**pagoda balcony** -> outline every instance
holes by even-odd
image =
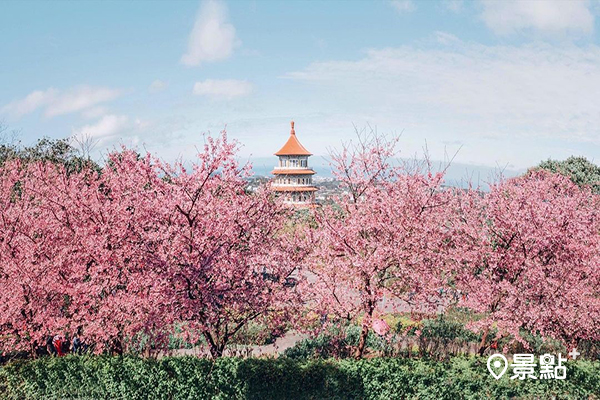
[[[316,186],[312,183],[278,183],[274,181],[271,182],[272,186],[282,187],[295,186],[302,186],[300,187],[309,186]]]
[[[311,170],[312,170],[312,168],[303,166],[275,166],[274,169],[301,169],[306,170],[304,169]]]
[[[318,188],[314,186],[310,185],[274,185],[273,184],[272,189],[279,192],[309,192],[318,191]]]
[[[312,168],[304,167],[274,167],[273,171],[271,173],[275,175],[285,175],[289,174],[291,175],[295,174],[302,175],[311,175],[315,174],[315,172]]]

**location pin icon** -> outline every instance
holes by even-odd
[[[508,362],[505,356],[501,354],[494,354],[488,358],[487,363],[487,367],[493,377],[497,380],[501,378],[506,371],[508,367]]]

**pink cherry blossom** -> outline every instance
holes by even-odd
[[[397,311],[433,312],[443,304],[441,297],[448,278],[446,271],[453,269],[448,265],[454,263],[455,242],[458,237],[455,228],[458,215],[455,211],[453,191],[442,189],[443,173],[434,173],[427,169],[412,169],[406,164],[394,165],[395,141],[387,142],[382,136],[359,137],[360,143],[345,145],[341,152],[332,155],[334,171],[346,192],[333,203],[319,208],[314,213],[316,225],[312,232],[313,251],[309,262],[310,270],[306,291],[313,296],[316,308],[333,321],[361,322],[362,330],[355,356],[361,358],[374,314]]]
[[[372,327],[373,331],[377,333],[378,335],[383,336],[387,335],[390,329],[389,325],[383,320],[381,319],[375,319],[374,321],[373,319]]]
[[[511,335],[522,342],[521,329],[569,343],[584,339],[598,340],[600,336],[600,220],[599,197],[586,188],[580,188],[563,176],[542,171],[533,171],[524,176],[503,181],[492,186],[490,193],[478,199],[474,197],[463,203],[464,226],[471,239],[465,249],[464,267],[458,275],[460,289],[465,293],[459,304],[470,308],[486,317],[472,325],[476,329],[482,329],[486,335],[492,325],[498,328],[500,335]],[[485,334],[480,351],[485,351]]]
[[[181,327],[186,337],[193,341],[204,336],[213,356],[220,356],[230,337],[251,321],[259,321],[267,327],[274,327],[289,317],[297,303],[295,286],[290,283],[304,251],[296,244],[290,210],[277,202],[266,186],[251,194],[245,188],[250,166],[239,167],[235,159],[238,144],[228,142],[225,133],[215,139],[208,137],[197,161],[187,168],[181,163],[171,165],[126,149],[110,154],[106,165],[100,173],[87,169],[69,174],[62,166],[41,162],[25,164],[14,160],[0,168],[0,348],[4,351],[24,349],[32,351],[45,343],[45,337],[59,333],[78,335],[98,352],[109,350],[121,352],[134,347],[142,338],[155,348],[162,348],[176,325]]]

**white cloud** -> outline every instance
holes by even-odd
[[[488,163],[500,158],[526,166],[549,156],[543,149],[589,144],[591,149],[600,145],[600,112],[597,108],[597,95],[600,91],[600,47],[592,45],[581,48],[535,44],[520,46],[487,46],[475,43],[465,43],[453,38],[451,46],[403,47],[368,51],[365,57],[357,61],[334,61],[313,63],[303,70],[287,74],[288,78],[311,83],[314,91],[311,95],[324,104],[322,112],[334,112],[342,108],[347,115],[370,115],[369,121],[420,135],[420,146],[424,137],[438,143],[447,140],[459,140],[476,147],[461,150],[469,156],[468,162]],[[349,119],[347,123],[364,121]],[[336,104],[328,110],[326,104]]]
[[[49,101],[57,95],[58,91],[54,88],[50,88],[44,91],[37,90],[31,93],[24,98],[19,100],[16,100],[2,107],[1,111],[4,113],[10,114],[16,117],[20,117],[26,114],[28,114],[43,106],[47,105]]]
[[[165,82],[161,80],[156,80],[152,82],[149,88],[149,91],[152,93],[156,93],[161,91],[167,88],[168,84]]]
[[[226,5],[222,2],[218,0],[207,0],[202,3],[188,42],[188,51],[182,56],[181,61],[184,65],[191,66],[195,66],[199,65],[203,62],[212,62],[226,59],[230,57],[236,44],[235,26],[228,22],[228,14]]]
[[[588,34],[592,33],[594,26],[594,17],[590,9],[590,2],[586,0],[552,1],[531,0],[527,1],[519,0],[504,0],[500,1],[488,0],[482,0],[483,10],[481,16],[486,25],[497,34],[506,35],[526,31],[545,34],[563,34],[567,33]]]
[[[102,87],[78,86],[65,91],[50,88],[44,91],[34,91],[24,98],[19,100],[16,100],[2,107],[1,111],[12,115],[16,117],[20,117],[33,112],[40,108],[44,108],[44,115],[49,117],[81,111],[88,109],[98,104],[110,101],[116,98],[121,94],[120,90]]]
[[[50,101],[44,115],[49,117],[83,110],[98,104],[113,100],[121,94],[120,90],[98,87],[81,86],[63,93]]]
[[[405,13],[414,11],[416,8],[415,4],[410,0],[391,0],[390,5],[399,13]]]
[[[197,95],[207,96],[216,99],[231,99],[248,95],[252,92],[253,86],[250,82],[239,80],[215,80],[209,79],[204,81],[195,83],[193,93]]]
[[[122,132],[127,128],[130,127],[129,118],[123,115],[106,115],[100,119],[97,123],[90,125],[86,125],[80,128],[73,130],[73,134],[77,136],[89,137],[95,139],[110,137]]]

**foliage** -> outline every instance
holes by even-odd
[[[0,288],[0,330],[3,334],[0,347],[4,351],[19,349],[32,349],[45,343],[46,336],[58,333],[71,336],[78,333],[89,343],[95,343],[98,351],[108,346],[122,349],[127,337],[132,338],[140,332],[162,334],[156,323],[163,314],[153,307],[161,304],[157,295],[160,290],[157,272],[145,258],[143,240],[153,232],[154,217],[140,203],[153,197],[152,192],[143,189],[148,179],[131,180],[143,169],[125,157],[121,158],[129,164],[128,174],[119,174],[117,169],[107,168],[100,174],[91,169],[69,172],[64,165],[45,161],[26,162],[21,159],[10,160],[0,171]],[[14,187],[20,188],[14,195]]]
[[[358,345],[360,339],[361,329],[360,325],[350,325],[342,328],[337,326],[333,326],[313,338],[307,338],[300,341],[292,347],[285,350],[284,356],[294,359],[344,358],[352,357],[352,349]],[[375,351],[381,351],[385,350],[387,345],[386,340],[376,334],[370,330],[366,340],[366,348]]]
[[[444,172],[433,173],[427,163],[416,167],[395,163],[397,137],[389,141],[373,132],[331,154],[336,178],[344,190],[334,202],[295,213],[280,203],[266,184],[254,191],[246,190],[250,167],[237,164],[238,145],[223,132],[217,138],[206,137],[205,145],[192,165],[172,164],[125,148],[110,154],[102,169],[79,155],[67,141],[41,140],[30,149],[4,144],[0,152],[0,352],[37,352],[50,335],[78,336],[96,352],[145,352],[204,343],[216,359],[232,341],[240,345],[271,342],[290,327],[325,333],[295,349],[306,356],[362,357],[366,349],[391,356],[412,335],[409,351],[417,345],[422,354],[442,359],[473,343],[475,336],[462,329],[465,325],[479,336],[481,354],[489,346],[508,345],[538,348],[581,344],[596,352],[600,331],[600,196],[592,191],[595,170],[581,159],[569,159],[564,164],[547,163],[523,176],[493,184],[489,193],[443,188]],[[420,321],[425,316],[458,306],[469,309],[473,318],[467,322],[442,318]],[[568,178],[542,168],[566,172],[581,188]],[[403,312],[400,321],[388,315]]]
[[[554,173],[559,173],[568,177],[576,184],[580,186],[590,186],[593,191],[597,194],[600,194],[600,167],[583,157],[578,157],[572,156],[563,161],[551,160],[547,160],[540,163],[537,168],[544,169]]]
[[[8,161],[18,159],[25,163],[40,162],[48,162],[63,166],[69,173],[74,172],[78,172],[86,168],[90,168],[96,170],[100,170],[100,167],[88,157],[84,157],[79,150],[72,146],[71,142],[66,139],[57,139],[41,138],[32,146],[21,146],[18,142],[6,143],[0,143],[0,166]]]
[[[304,251],[296,245],[287,208],[276,202],[266,186],[251,194],[245,190],[247,169],[238,166],[235,158],[237,143],[228,142],[224,132],[217,138],[207,137],[206,146],[189,169],[178,163],[172,165],[127,149],[109,155],[109,161],[100,172],[88,167],[71,171],[68,166],[45,159],[10,159],[0,170],[0,351],[28,350],[33,353],[36,347],[43,346],[49,334],[78,335],[98,352],[107,351],[121,352],[145,346],[154,349],[167,348],[174,325],[183,324],[182,338],[191,344],[205,338],[214,357],[220,356],[229,340],[252,320],[274,327],[287,321],[297,302],[296,286],[288,284]]]
[[[420,334],[418,338],[419,348],[420,353],[424,355],[428,355],[436,359],[448,358],[452,355],[468,352],[469,343],[476,343],[481,337],[466,329],[463,323],[449,320],[441,313],[437,318],[431,319],[424,319],[420,329]]]
[[[251,345],[268,345],[273,343],[286,332],[285,326],[279,326],[275,329],[271,326],[254,322],[252,322],[247,324],[232,337],[230,342],[233,344],[246,346]]]
[[[444,174],[420,169],[412,169],[405,165],[394,165],[396,140],[387,141],[384,137],[373,133],[359,136],[358,142],[345,145],[340,152],[332,154],[334,173],[345,192],[336,199],[335,204],[326,204],[314,211],[317,226],[309,231],[313,250],[309,263],[310,274],[316,278],[308,281],[305,290],[314,300],[316,308],[335,322],[342,321],[361,322],[362,330],[355,356],[362,357],[369,330],[386,308],[411,307],[419,311],[434,310],[441,304],[439,298],[446,281],[445,273],[454,262],[455,243],[461,241],[460,232],[453,229],[454,212],[452,191],[442,190]]]
[[[599,197],[592,194],[589,188],[579,188],[566,177],[544,171],[532,171],[525,176],[504,181],[492,186],[490,193],[484,197],[464,203],[465,229],[469,229],[476,245],[472,261],[464,264],[457,275],[458,287],[464,293],[459,304],[485,316],[482,320],[473,323],[471,327],[487,331],[492,325],[497,327],[500,335],[509,335],[527,345],[520,332],[526,331],[557,339],[566,344],[574,344],[581,340],[598,340],[600,336],[600,234]]]
[[[452,312],[415,321],[404,315],[392,319],[396,320],[396,328],[385,336],[376,335],[371,329],[367,337],[365,351],[370,355],[409,355],[414,352],[427,357],[440,360],[449,358],[456,355],[469,354],[472,347],[477,345],[481,337],[465,327],[470,320],[463,320],[462,316],[457,318],[457,312]],[[284,355],[293,359],[346,358],[353,356],[351,350],[358,345],[361,331],[361,326],[353,324],[341,329],[337,326],[331,327],[312,338],[305,339],[285,351]],[[489,340],[493,341],[495,337],[495,331],[489,335]],[[388,315],[384,319],[391,319]]]
[[[0,390],[7,399],[123,398],[132,399],[317,399],[384,399],[397,398],[452,399],[510,398],[535,399],[597,399],[600,395],[600,362],[570,361],[567,365],[567,379],[563,381],[549,380],[511,380],[506,376],[496,381],[487,371],[486,360],[482,358],[454,358],[446,362],[413,359],[383,358],[364,360],[319,360],[305,361],[288,359],[240,359],[222,358],[215,361],[190,357],[154,359],[100,356],[96,357],[79,357],[45,358],[27,362],[17,362],[0,368]]]

